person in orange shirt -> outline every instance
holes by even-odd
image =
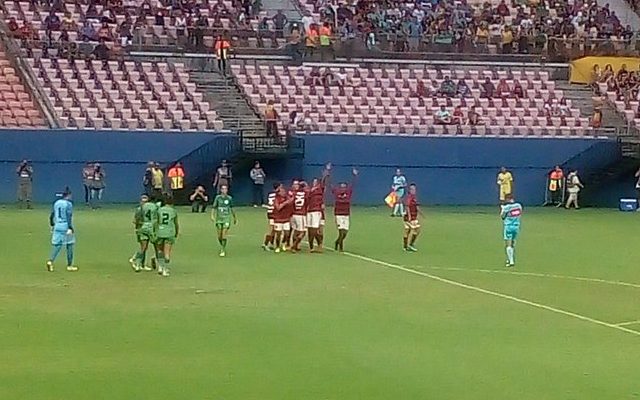
[[[169,179],[170,187],[172,191],[181,190],[184,188],[184,181],[185,173],[181,163],[177,162],[174,166],[169,169],[167,175]]]
[[[308,29],[306,33],[305,40],[305,56],[304,54],[305,59],[312,58],[319,43],[319,35],[318,26],[315,24],[311,24]]]
[[[548,188],[550,196],[551,204],[559,207],[563,204],[562,196],[564,189],[564,175],[563,171],[560,166],[557,165],[549,174],[549,184]]]
[[[214,47],[217,61],[218,70],[224,75],[226,75],[227,67],[227,62],[231,45],[229,41],[223,33],[217,37]]]

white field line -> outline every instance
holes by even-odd
[[[545,278],[550,278],[570,280],[605,284],[629,287],[640,288],[640,284],[632,283],[621,281],[614,281],[596,278],[563,275],[527,272],[508,270],[477,269],[472,269],[452,267],[446,267],[428,266],[416,265],[415,268],[426,268],[434,270],[453,271],[463,271],[487,273],[503,274],[521,276],[527,276]]]
[[[640,320],[636,320],[632,321],[624,322],[616,324],[615,325],[619,327],[631,325],[638,324],[640,324]]]
[[[553,307],[494,291],[444,278],[431,274],[387,262],[348,252],[344,252],[344,254],[350,257],[389,268],[398,270],[431,279],[439,282],[473,291],[496,297],[518,303],[570,317],[576,319],[638,336],[640,336],[640,332],[620,326],[616,324],[609,323],[586,316],[572,312]]]

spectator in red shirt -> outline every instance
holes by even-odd
[[[338,186],[333,188],[332,192],[334,196],[334,212],[338,233],[338,237],[335,242],[334,249],[337,251],[344,252],[344,241],[348,233],[350,226],[350,215],[353,190],[358,174],[358,170],[353,168],[352,173],[353,177],[351,183],[342,182]]]

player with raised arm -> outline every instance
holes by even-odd
[[[344,241],[348,233],[350,226],[350,215],[353,190],[358,174],[358,170],[354,168],[352,171],[352,182],[349,184],[345,182],[338,183],[340,184],[332,188],[332,192],[334,196],[334,213],[338,232],[338,236],[334,245],[334,250],[342,252],[344,251]]]
[[[278,189],[274,204],[274,210],[273,214],[275,237],[275,252],[278,253],[286,249],[285,245],[282,241],[284,232],[290,230],[290,214],[289,210],[293,208],[293,197],[288,196],[288,192],[281,184]]]
[[[420,224],[418,216],[421,215],[417,198],[417,187],[415,183],[409,185],[408,194],[404,200],[405,211],[404,218],[404,224],[403,245],[405,251],[416,252],[415,242],[420,233]]]
[[[158,263],[158,273],[165,277],[170,276],[170,271],[169,267],[173,246],[179,233],[179,229],[178,216],[173,204],[173,199],[170,195],[163,199],[162,205],[158,210],[158,219],[157,240],[156,240],[158,251],[157,257]]]
[[[305,187],[306,186],[305,182],[294,181],[291,192],[293,197],[293,215],[291,221],[291,230],[293,233],[293,243],[290,250],[295,253],[301,251],[300,245],[305,235],[306,231],[307,198],[308,193]]]
[[[501,217],[503,221],[503,235],[505,243],[505,249],[507,257],[506,267],[515,267],[515,243],[520,230],[520,221],[523,209],[522,205],[520,203],[516,202],[512,194],[506,194],[505,199],[506,203],[501,208]]]
[[[211,220],[215,222],[218,240],[221,246],[219,257],[226,257],[227,234],[231,224],[231,218],[233,218],[234,225],[237,224],[237,218],[233,206],[233,199],[228,193],[228,186],[224,184],[220,186],[220,193],[215,197],[212,208]]]
[[[142,270],[149,271],[153,269],[145,266],[146,254],[150,243],[155,246],[157,223],[157,218],[158,206],[155,202],[151,201],[149,195],[143,194],[140,200],[140,204],[136,209],[133,222],[135,229],[136,237],[139,244],[139,250],[129,259],[132,269],[138,273]]]
[[[321,223],[323,219],[324,204],[325,188],[330,176],[331,163],[328,163],[323,171],[322,179],[314,178],[308,194],[308,208],[306,224],[308,231],[308,241],[311,252],[322,252],[323,240],[323,235]],[[314,247],[314,243],[317,243],[317,251]]]
[[[280,183],[273,183],[273,191],[268,194],[266,207],[267,211],[267,217],[268,223],[267,232],[262,246],[265,251],[272,250],[273,248],[275,234],[274,225],[274,220],[273,216],[275,207],[275,200],[277,195],[278,189],[281,185]]]
[[[49,219],[50,226],[52,231],[52,240],[51,238],[52,247],[50,257],[46,263],[46,269],[50,272],[54,271],[54,263],[61,250],[63,245],[65,246],[67,261],[67,271],[73,272],[79,269],[73,265],[75,237],[75,231],[73,225],[73,207],[71,201],[72,194],[68,186],[63,193],[62,198],[57,200],[54,204]]]

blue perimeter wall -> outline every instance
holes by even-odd
[[[136,202],[142,190],[142,179],[148,161],[152,160],[167,165],[210,143],[226,136],[222,134],[187,133],[133,132],[108,132],[56,130],[43,131],[0,131],[0,202],[16,201],[16,179],[15,169],[19,161],[25,158],[32,161],[34,169],[34,200],[39,202],[51,200],[56,192],[60,192],[67,184],[75,194],[76,200],[80,199],[83,192],[81,173],[84,164],[89,161],[97,161],[102,164],[107,175],[106,179],[105,202]]]
[[[496,175],[500,166],[506,165],[514,174],[516,195],[524,204],[541,204],[544,198],[546,172],[556,164],[579,169],[583,175],[611,164],[622,158],[615,140],[597,139],[469,138],[428,138],[313,134],[305,136],[305,158],[301,160],[262,160],[269,178],[268,185],[276,180],[288,182],[295,177],[309,179],[320,174],[323,165],[330,160],[334,165],[333,182],[349,179],[351,167],[357,167],[361,174],[355,196],[356,204],[380,205],[390,188],[392,176],[396,167],[402,168],[409,181],[419,184],[421,202],[429,204],[495,204],[497,197]],[[198,159],[222,157],[211,152],[225,143],[225,134],[137,132],[49,131],[7,131],[0,134],[0,202],[15,201],[16,185],[15,166],[20,159],[27,158],[34,162],[34,195],[36,201],[48,201],[67,184],[78,194],[82,192],[81,169],[86,161],[100,161],[107,171],[105,202],[135,202],[142,189],[141,182],[147,160],[155,160],[167,164],[183,158],[186,162],[187,174],[193,173],[197,166],[188,164],[196,157],[187,155],[199,148]],[[249,201],[251,184],[247,176],[251,162],[236,168],[233,192],[240,202]],[[209,175],[214,171],[207,165]]]
[[[392,176],[396,167],[401,167],[408,180],[419,185],[420,198],[423,203],[434,204],[496,204],[498,195],[496,176],[500,166],[507,166],[514,175],[516,197],[525,204],[543,204],[547,173],[557,163],[569,168],[578,168],[582,176],[616,162],[622,157],[616,140],[582,139],[493,138],[463,138],[371,137],[336,135],[315,135],[306,137],[306,153],[304,163],[305,176],[317,175],[324,164],[330,160],[335,166],[335,180],[349,179],[351,167],[359,168],[361,174],[355,196],[355,201],[362,204],[380,204],[390,189]]]

